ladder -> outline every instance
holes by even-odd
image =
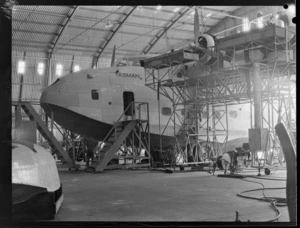
[[[118,120],[115,123],[109,132],[106,136],[103,141],[105,144],[101,150],[98,156],[98,161],[94,162],[91,166],[97,172],[102,172],[106,169],[114,167],[118,168],[121,165],[108,165],[111,160],[115,158],[121,158],[115,155],[122,145],[130,143],[133,149],[136,143],[138,146],[138,150],[145,149],[145,156],[134,156],[134,151],[132,156],[128,157],[122,157],[125,159],[132,159],[132,161],[139,159],[147,159],[149,163],[145,164],[132,164],[131,167],[141,167],[150,166],[150,144],[149,121],[149,114],[148,103],[136,102],[132,102],[125,110]],[[137,120],[134,115],[132,119],[133,120],[121,121],[122,117],[124,117],[127,110],[138,105],[137,111],[139,111]],[[141,106],[145,106],[147,115],[146,114],[146,119],[142,119],[141,112],[142,109]]]
[[[41,134],[48,142],[51,149],[58,152],[64,159],[67,164],[65,165],[69,168],[74,167],[75,165],[73,161],[57,140],[53,135],[51,131],[49,130],[47,125],[45,124],[40,116],[35,110],[32,106],[30,102],[19,102],[21,101],[15,102],[13,100],[12,105],[17,106],[21,106],[21,107],[27,115],[31,121],[35,121],[37,125],[38,130]]]
[[[176,157],[180,156],[183,158],[183,162],[184,164],[188,164],[188,150],[187,152],[188,144],[190,148],[191,148],[193,144],[198,147],[198,141],[197,128],[196,130],[197,124],[194,122],[197,121],[196,114],[192,107],[189,107],[185,106],[184,109],[185,111],[184,120],[179,130],[176,135],[175,156],[175,166],[177,163],[177,159]],[[193,158],[193,163],[198,162],[198,161],[199,160],[194,157]],[[180,148],[184,147],[185,149],[183,150]]]

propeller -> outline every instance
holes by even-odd
[[[196,45],[198,41],[198,38],[200,35],[199,27],[200,28],[199,22],[199,18],[198,11],[195,7],[194,22],[194,40]]]
[[[214,50],[210,50],[207,48],[210,48],[208,42],[212,43],[213,47],[214,46],[214,42],[213,38],[209,35],[207,34],[203,34],[201,35],[199,30],[200,26],[199,21],[199,16],[198,11],[195,7],[194,22],[194,41],[195,43],[189,46],[197,52],[202,52],[204,55],[209,56],[215,58],[217,58],[218,55],[217,54]],[[206,47],[204,47],[200,46],[200,41],[198,40],[199,38],[206,41]]]

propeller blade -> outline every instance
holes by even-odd
[[[199,27],[200,29],[199,21],[199,17],[197,9],[195,7],[194,22],[194,37],[195,43],[197,46],[197,42],[199,41],[197,41],[199,36],[200,36]]]
[[[73,73],[73,69],[74,61],[74,55],[73,55],[70,69],[70,73]]]
[[[115,66],[114,65],[115,59],[115,52],[116,46],[114,46],[112,57],[111,62],[111,67]]]

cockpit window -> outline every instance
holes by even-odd
[[[120,60],[119,63],[118,61],[116,65],[117,67],[126,66],[141,66],[139,59],[124,59]]]
[[[51,85],[53,85],[59,81],[60,79],[59,78]]]
[[[118,67],[123,66],[127,66],[127,62],[124,60],[119,61],[116,65]]]

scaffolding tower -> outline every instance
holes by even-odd
[[[262,29],[255,29],[247,33],[240,33],[217,40],[216,45],[217,60],[211,65],[203,67],[205,74],[199,72],[199,77],[193,78],[182,78],[174,80],[175,73],[184,68],[186,63],[194,61],[198,65],[198,55],[185,50],[181,50],[148,59],[144,62],[145,74],[145,84],[157,92],[159,101],[159,95],[163,95],[172,101],[173,111],[167,125],[173,124],[176,142],[173,148],[173,164],[178,164],[180,159],[182,163],[196,162],[205,156],[215,158],[224,152],[224,146],[222,151],[219,145],[220,141],[226,146],[228,135],[228,127],[227,106],[246,103],[250,104],[250,126],[257,128],[268,128],[268,136],[268,149],[278,147],[279,142],[275,133],[275,125],[279,122],[283,122],[292,135],[296,136],[295,117],[296,109],[294,92],[295,88],[295,81],[294,77],[296,69],[294,37],[296,33],[289,28],[282,28],[271,24]],[[188,145],[192,141],[194,145],[195,153],[188,152]],[[202,144],[206,137],[206,152],[197,144]],[[255,125],[257,121],[261,118],[261,124]],[[175,131],[177,125],[180,130]],[[192,159],[188,158],[192,155]]]

